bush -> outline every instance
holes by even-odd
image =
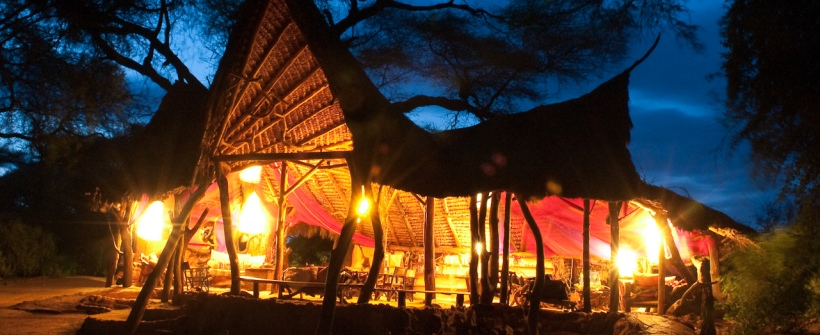
[[[814,255],[817,242],[795,227],[790,227],[764,235],[760,240],[757,248],[736,252],[724,264],[729,267],[723,272],[724,287],[728,297],[725,303],[728,317],[736,321],[735,332],[739,334],[780,333],[802,333],[820,314],[820,277]]]
[[[51,276],[60,274],[56,249],[56,244],[53,236],[39,227],[27,225],[19,221],[0,222],[0,277],[4,278],[15,277],[25,277],[41,275]]]

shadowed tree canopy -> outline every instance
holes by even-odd
[[[754,160],[759,172],[779,174],[785,178],[784,192],[808,201],[807,205],[817,208],[820,197],[820,185],[817,178],[820,172],[820,124],[820,101],[816,96],[820,90],[820,68],[817,61],[817,54],[820,47],[820,3],[809,0],[778,2],[751,0],[735,0],[722,20],[723,43],[729,50],[724,56],[723,66],[728,82],[727,94],[728,98],[724,119],[734,134],[735,143],[746,140],[751,143]]]

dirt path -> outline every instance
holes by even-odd
[[[81,299],[89,295],[107,295],[124,290],[132,291],[135,289],[105,288],[104,278],[90,277],[75,277],[53,278],[38,277],[15,280],[0,280],[0,334],[74,334],[89,315],[73,308]],[[11,307],[27,301],[28,310],[19,310]]]

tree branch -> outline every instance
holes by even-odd
[[[474,8],[468,5],[455,4],[453,0],[443,3],[426,6],[418,6],[392,0],[377,0],[372,6],[361,9],[356,6],[351,7],[349,15],[335,24],[331,23],[331,30],[336,36],[340,36],[346,31],[360,22],[374,16],[386,8],[393,8],[408,11],[420,12],[421,11],[431,11],[445,9],[455,9],[464,11],[474,16],[482,16],[497,17],[482,9]]]
[[[496,115],[485,110],[477,108],[462,100],[443,97],[437,97],[422,95],[417,95],[406,100],[392,103],[392,110],[397,112],[406,113],[410,112],[416,108],[427,106],[437,106],[454,111],[466,111],[482,119],[490,119]]]

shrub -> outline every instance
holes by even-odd
[[[39,227],[27,225],[17,220],[13,221],[0,222],[0,277],[6,278],[19,276],[24,277],[40,275],[50,275],[59,274],[56,251],[56,244],[53,236]]]
[[[728,317],[736,321],[735,332],[739,334],[756,334],[768,332],[783,333],[803,333],[818,315],[820,308],[820,276],[818,275],[816,261],[812,261],[816,242],[794,227],[790,227],[767,234],[760,238],[757,248],[736,252],[724,263],[729,267],[723,272],[724,287],[728,297],[725,303]]]

